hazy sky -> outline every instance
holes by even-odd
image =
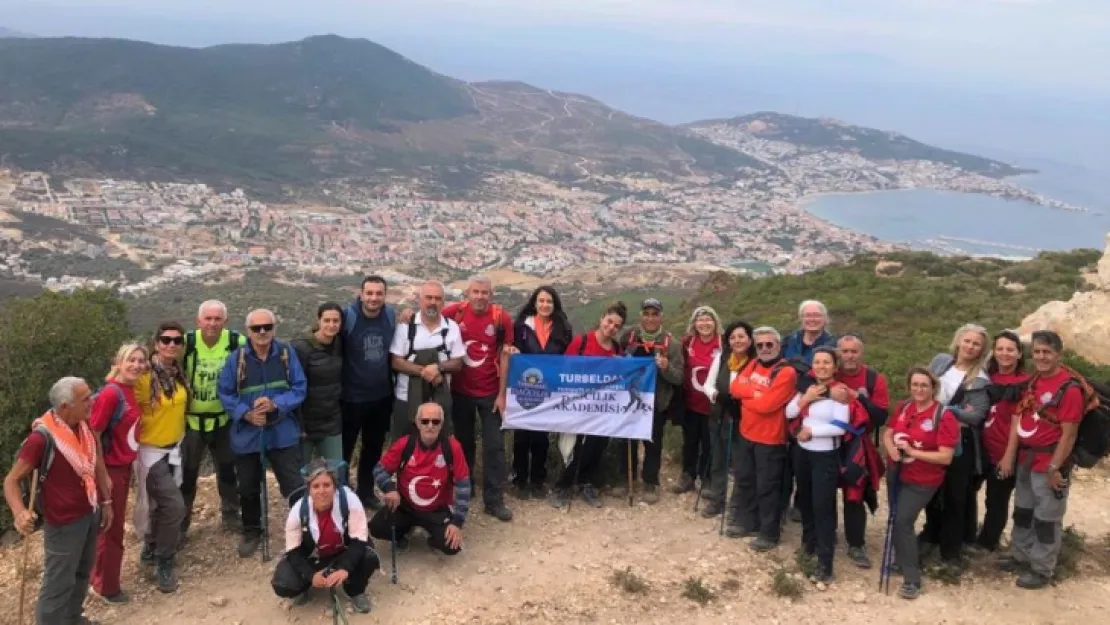
[[[68,34],[135,37],[190,46],[231,41],[275,41],[326,32],[394,41],[408,36],[459,43],[471,38],[541,49],[581,48],[605,54],[652,55],[681,46],[719,55],[792,52],[802,55],[870,55],[856,59],[874,63],[890,61],[960,79],[1110,92],[1110,0],[729,0],[312,0],[0,0],[0,26],[46,35]]]

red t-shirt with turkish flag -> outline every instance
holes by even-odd
[[[1012,428],[1012,416],[1016,406],[1016,402],[1003,400],[992,405],[984,423],[983,436],[984,447],[992,464],[997,466],[1005,454]],[[1019,384],[1029,379],[1028,375],[1024,373],[995,373],[990,376],[992,384],[999,385],[1014,385]]]
[[[614,339],[612,349],[606,349],[598,342],[595,331],[591,331],[573,338],[563,354],[568,355],[579,355],[584,356],[607,357],[619,355],[618,344]],[[582,349],[583,341],[585,342],[585,347]]]
[[[454,500],[454,485],[439,444],[432,448],[425,448],[419,441],[398,480],[398,490],[402,498],[414,511],[425,512],[440,510],[452,504]],[[389,449],[380,461],[384,469],[391,474],[396,472],[409,437],[406,435],[397,440]],[[448,438],[453,457],[453,480],[459,480],[470,476],[464,453],[456,438],[452,436]]]
[[[931,402],[924,410],[918,411],[912,401],[906,401],[898,410],[892,428],[893,436],[896,443],[902,440],[908,441],[916,450],[929,452],[938,451],[940,447],[955,448],[960,438],[960,429],[959,424],[952,412],[945,408],[937,424],[933,424],[938,402]],[[902,482],[923,487],[938,487],[943,483],[947,466],[904,456],[900,467],[899,478]]]
[[[719,358],[722,350],[720,336],[713,337],[708,341],[703,340],[700,336],[694,336],[686,339],[685,351],[684,380],[686,407],[689,411],[703,415],[708,415],[711,410],[711,402],[703,389],[708,377],[708,372],[714,361]]]
[[[133,387],[113,379],[102,389],[98,392],[90,410],[89,427],[99,435],[109,427],[111,419],[117,409],[121,394],[116,389],[122,391],[125,407],[119,421],[112,429],[109,435],[111,442],[110,448],[105,452],[105,465],[110,466],[125,466],[130,464],[137,458],[138,452],[137,430],[142,411],[137,402]]]
[[[492,304],[479,316],[468,303],[454,303],[445,307],[442,313],[445,318],[453,319],[458,323],[466,352],[462,369],[452,376],[451,386],[453,391],[467,397],[480,398],[494,396],[500,392],[499,375],[500,354],[497,339],[498,333],[498,322],[494,314],[499,313],[503,344],[512,344],[514,332],[512,318],[499,306]]]
[[[1061,423],[1079,423],[1084,416],[1084,401],[1082,392],[1078,386],[1072,385],[1059,398],[1057,396],[1061,387],[1072,378],[1068,371],[1062,369],[1050,377],[1037,377],[1031,384],[1028,392],[1032,392],[1039,409],[1030,409],[1022,414],[1018,426],[1018,434],[1021,453],[1018,462],[1024,462],[1028,453],[1034,453],[1032,471],[1039,473],[1046,472],[1052,456],[1052,452],[1031,452],[1026,448],[1042,448],[1052,446],[1059,442],[1062,432],[1060,427],[1044,417],[1050,416]]]

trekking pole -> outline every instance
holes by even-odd
[[[627,444],[626,448],[627,452],[628,478],[628,502],[630,508],[634,505],[633,500],[633,470],[632,447],[633,442],[632,439],[627,439]]]
[[[896,462],[891,471],[889,479],[894,481],[890,484],[888,500],[889,507],[887,527],[884,542],[884,547],[880,569],[879,590],[889,594],[889,589],[893,555],[893,532],[897,514],[897,510],[900,488],[900,480],[899,471],[901,464]]]
[[[723,536],[724,532],[725,521],[729,508],[728,504],[729,500],[729,478],[732,474],[731,456],[733,437],[735,429],[734,424],[734,419],[728,419],[728,434],[725,453],[726,463],[726,469],[724,481],[724,497],[725,505],[722,511],[719,529],[719,536]]]
[[[391,583],[395,585],[398,581],[397,554],[396,524],[395,523],[394,512],[390,511],[391,551]]]
[[[710,445],[708,453],[706,455],[706,468],[703,475],[701,475],[701,481],[697,490],[693,511],[697,513],[705,483],[712,471],[712,445]],[[718,440],[720,440],[722,434],[723,418],[718,422]],[[726,487],[727,485],[727,476],[726,478]]]
[[[265,563],[271,560],[270,545],[270,541],[268,529],[269,514],[268,493],[266,474],[267,467],[266,458],[265,435],[265,426],[260,431],[259,441],[260,451],[261,477],[261,493],[260,497],[261,501],[262,532],[261,541],[261,561]]]
[[[23,614],[25,599],[27,571],[30,541],[30,536],[22,536],[23,546],[21,557],[19,606],[18,625],[23,625]],[[34,516],[34,505],[38,483],[38,469],[34,469],[32,474],[29,497],[28,501],[31,507],[32,516]]]

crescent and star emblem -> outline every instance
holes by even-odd
[[[417,476],[409,482],[408,491],[410,501],[416,506],[425,508],[432,506],[435,502],[435,497],[428,499],[420,497],[417,492],[417,486],[419,482],[426,479],[431,479],[427,476]],[[438,496],[439,489],[442,483],[439,479],[434,479],[431,484],[436,490],[436,495]]]
[[[1039,422],[1041,418],[1039,413],[1035,413],[1031,416],[1035,424],[1032,430],[1025,430],[1022,425],[1024,418],[1019,422],[1017,432],[1020,438],[1030,438],[1034,436],[1039,429]]]
[[[994,422],[997,411],[997,405],[991,407],[990,412],[990,418],[986,422],[983,429],[987,429],[991,428]]]
[[[691,371],[691,385],[694,390],[708,396],[707,391],[702,383],[699,383],[698,372],[706,370],[707,368],[703,366],[693,367]]]
[[[132,451],[137,451],[139,448],[139,444],[136,437],[136,431],[138,427],[138,421],[136,421],[129,430],[127,440],[129,446]]]
[[[476,361],[470,358],[469,353],[471,345],[478,342],[474,340],[467,340],[464,344],[464,364],[469,367],[474,368],[482,366],[486,361],[488,354],[484,354],[480,360]],[[485,344],[481,344],[483,352],[487,352],[488,348]]]

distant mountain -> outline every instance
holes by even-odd
[[[379,169],[421,171],[430,176],[437,170],[513,168],[571,180],[587,173],[640,172],[687,175],[694,172],[734,175],[738,167],[767,168],[737,151],[717,146],[686,131],[618,112],[592,99],[509,82],[466,83],[436,73],[372,42],[329,35],[275,45],[226,45],[200,49],[169,47],[123,39],[0,39],[0,157],[23,167],[64,173],[156,178],[192,178],[255,188],[310,186],[332,177],[368,175]]]
[[[851,125],[831,118],[808,118],[772,112],[759,112],[728,119],[705,120],[684,125],[689,128],[704,128],[717,125],[726,125],[743,129],[747,133],[763,139],[779,141],[814,150],[857,154],[870,160],[923,160],[957,166],[965,170],[995,177],[1011,176],[1032,171],[1018,168],[1006,163],[970,154],[943,149],[925,144],[895,132]]]
[[[2,27],[0,27],[0,38],[32,38],[36,36],[34,35],[17,31]]]

